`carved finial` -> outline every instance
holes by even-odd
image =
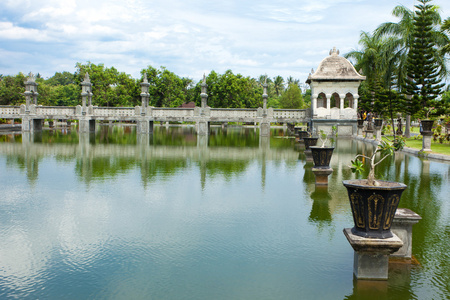
[[[333,47],[333,49],[329,51],[331,52],[328,54],[333,55],[339,55],[339,50],[336,49],[336,47]]]
[[[264,84],[267,84],[267,76],[266,74]]]
[[[90,82],[90,78],[88,72],[86,72],[84,80],[86,82]]]
[[[203,83],[206,83],[206,77],[204,72],[203,77]]]
[[[28,81],[31,82],[35,82],[36,78],[36,77],[31,71],[28,75]]]
[[[311,74],[314,74],[314,69],[312,67],[311,71]]]
[[[148,83],[147,74],[148,73],[144,73],[144,77],[143,81],[144,83]]]

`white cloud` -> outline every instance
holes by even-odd
[[[360,31],[370,31],[383,22],[396,20],[391,15],[392,9],[399,4],[386,0],[372,2],[357,0],[298,1],[288,0],[279,3],[263,0],[256,3],[232,1],[216,2],[201,0],[185,1],[103,0],[96,1],[84,0],[61,1],[57,0],[17,0],[6,2],[5,11],[0,13],[0,49],[3,53],[26,52],[34,57],[37,65],[42,62],[39,72],[50,76],[61,67],[87,61],[113,66],[119,70],[129,72],[135,77],[150,63],[156,67],[163,66],[181,76],[195,77],[207,70],[223,71],[230,68],[236,73],[255,77],[270,71],[269,77],[287,73],[306,74],[328,55],[328,50],[335,46],[343,53],[358,46]],[[6,56],[4,70],[28,71],[30,63],[28,59],[13,60]],[[444,16],[448,16],[440,3],[435,3],[441,6]],[[403,1],[406,6],[411,4]]]

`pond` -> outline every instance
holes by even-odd
[[[72,128],[32,134],[0,135],[0,241],[0,299],[17,299],[404,299],[446,299],[450,293],[450,193],[449,164],[425,160],[400,153],[382,163],[377,171],[379,178],[402,182],[408,185],[399,206],[411,209],[423,218],[413,229],[413,254],[418,263],[391,263],[388,282],[357,281],[353,277],[353,250],[342,233],[344,228],[352,227],[353,221],[343,180],[356,177],[347,166],[357,151],[368,153],[374,150],[372,145],[349,139],[338,139],[331,163],[333,170],[327,189],[315,188],[314,175],[302,149],[280,129],[272,129],[271,138],[260,138],[255,128],[230,127],[226,129],[212,126],[210,138],[197,137],[192,127],[170,127],[156,126],[153,135],[137,135],[131,126],[101,127],[94,134],[80,135]]]

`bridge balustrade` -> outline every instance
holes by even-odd
[[[225,119],[253,119],[257,118],[257,110],[255,109],[230,109],[216,108],[212,108],[211,111],[211,118],[227,120]]]
[[[20,106],[0,106],[0,115],[5,116],[16,116],[18,117],[20,113]]]
[[[152,108],[152,117],[156,119],[175,118],[183,118],[194,117],[194,109],[192,108]]]
[[[53,116],[68,117],[73,118],[76,114],[76,107],[72,107],[52,106],[36,106],[36,115],[47,116]]]
[[[121,118],[126,117],[131,117],[135,116],[135,108],[133,107],[94,107],[93,114],[95,117],[99,117],[112,118],[117,117]]]

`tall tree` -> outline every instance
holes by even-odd
[[[441,30],[448,38],[450,35],[450,17],[449,17],[442,23]],[[443,55],[450,54],[450,42],[447,42],[445,46],[444,44],[441,49],[441,52]],[[450,41],[450,38],[449,39]]]
[[[275,92],[277,97],[281,95],[281,94],[284,90],[284,85],[285,83],[283,77],[278,75],[278,76],[275,77],[273,81]]]
[[[299,109],[303,108],[304,104],[302,94],[298,84],[290,84],[288,87],[281,96],[280,100],[279,101],[280,107],[286,109]]]
[[[407,76],[404,87],[406,94],[412,96],[408,101],[407,110],[412,115],[420,113],[420,117],[428,117],[428,113],[431,108],[436,105],[435,99],[438,97],[444,84],[440,83],[441,79],[440,66],[436,57],[438,50],[436,43],[433,39],[431,33],[433,30],[433,18],[434,6],[430,5],[431,0],[419,0],[419,4],[415,6],[416,10],[413,23],[414,27],[412,44],[407,57]]]

